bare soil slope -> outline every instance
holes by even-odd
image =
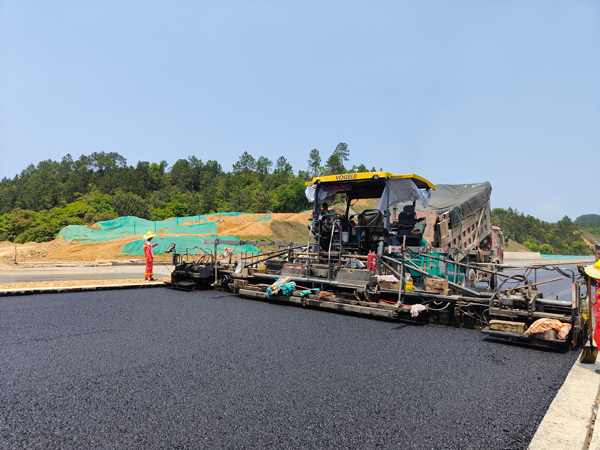
[[[143,236],[131,236],[104,242],[86,243],[58,239],[50,242],[40,243],[15,244],[8,241],[0,242],[0,265],[15,267],[12,261],[16,250],[18,264],[36,262],[87,262],[113,260],[126,260],[137,259],[120,253],[121,248],[128,243],[139,239]],[[216,215],[211,217],[217,224],[218,234],[244,238],[274,240],[273,237],[287,241],[281,234],[282,227],[277,227],[277,235],[275,236],[271,224],[282,222],[288,222],[292,225],[292,229],[304,228],[312,212],[293,214],[273,214],[268,221],[255,221],[254,215],[246,215],[234,217]],[[156,255],[160,259],[170,259],[169,255]],[[169,235],[158,231],[157,236],[167,236]]]

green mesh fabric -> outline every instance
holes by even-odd
[[[149,231],[156,233],[161,232],[168,234],[204,235],[217,233],[217,221],[223,216],[236,217],[245,222],[251,221],[255,222],[269,220],[272,216],[248,213],[234,212],[194,216],[178,217],[161,221],[152,221],[132,216],[126,216],[96,223],[98,230],[79,225],[70,225],[62,229],[57,236],[69,241],[92,242],[101,242],[119,238],[138,235],[141,237]]]
[[[161,231],[168,234],[193,234],[200,235],[217,233],[217,226],[216,222],[203,223],[181,226],[174,226],[170,228],[164,227],[162,223],[157,221],[155,226],[154,222],[136,218],[136,221],[132,221],[119,227],[111,228],[103,228],[96,230],[80,225],[70,225],[61,229],[57,236],[69,241],[90,242],[102,242],[125,237],[137,235],[143,236],[146,232],[150,231],[156,233]]]
[[[172,243],[176,244],[175,252],[183,254],[190,254],[211,253],[214,251],[214,244],[204,244],[204,241],[218,238],[225,240],[234,240],[239,241],[239,239],[231,236],[157,236],[152,239],[152,244],[158,244],[154,249],[155,253],[163,253]],[[231,248],[234,254],[256,254],[261,251],[254,246],[248,245],[235,245],[237,246],[219,244],[217,247],[218,254],[225,252],[226,247]],[[127,244],[122,248],[121,253],[128,255],[144,255],[143,249],[144,239],[140,239]]]

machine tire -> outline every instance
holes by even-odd
[[[496,274],[491,274],[488,281],[489,287],[491,290],[495,290],[498,286],[498,275]]]
[[[474,269],[470,268],[469,268],[465,275],[464,279],[465,283],[464,282],[465,287],[474,288],[476,287],[477,277],[477,273]]]

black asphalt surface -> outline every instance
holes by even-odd
[[[127,449],[316,448],[525,449],[577,356],[576,352],[557,353],[492,342],[478,331],[441,326],[396,323],[243,299],[223,292],[182,292],[159,288],[11,297],[0,297],[0,449]]]

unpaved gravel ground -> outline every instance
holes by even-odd
[[[555,353],[486,341],[480,332],[441,326],[394,323],[247,300],[220,292],[183,292],[158,288],[0,298],[0,449],[106,449],[323,448],[524,449],[576,358],[576,352]]]

